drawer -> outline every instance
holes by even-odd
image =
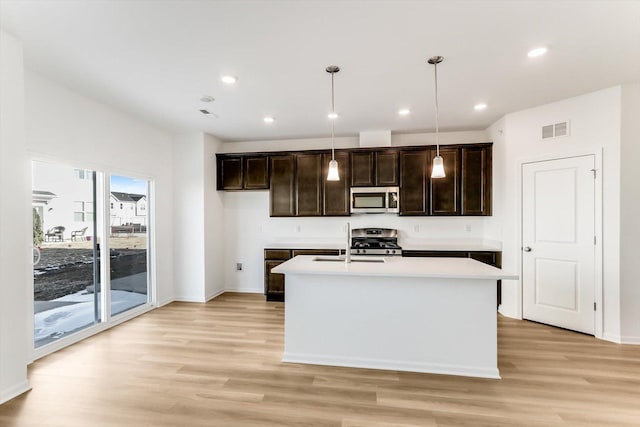
[[[265,249],[264,252],[264,259],[267,260],[287,260],[291,258],[291,251],[287,249]]]
[[[404,250],[403,253],[403,257],[448,257],[463,258],[467,258],[469,253],[465,251],[434,251],[412,250]]]

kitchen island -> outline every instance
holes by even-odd
[[[337,257],[297,256],[272,270],[286,275],[285,312],[285,345],[283,361],[287,362],[460,375],[500,379],[497,364],[496,280],[518,278],[499,269],[468,258],[449,258],[355,257],[349,265]]]

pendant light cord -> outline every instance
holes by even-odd
[[[332,127],[331,126],[332,135],[331,133],[332,141],[332,160],[335,160],[334,150],[335,146],[334,141],[334,129],[335,119],[334,117],[331,121]],[[334,74],[336,73],[331,73],[332,94],[332,113],[335,114],[334,92]]]
[[[434,63],[435,79],[435,98],[436,120],[436,138],[437,152],[437,156],[439,156],[439,116],[438,95],[438,85],[437,80],[438,82],[437,73],[437,63]]]

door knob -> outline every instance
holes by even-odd
[[[527,246],[523,248],[524,252],[531,252],[532,250],[532,248],[528,246]]]

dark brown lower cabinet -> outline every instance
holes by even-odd
[[[412,250],[403,250],[403,257],[445,257],[470,258],[501,269],[502,263],[502,252],[486,251],[434,251]],[[501,305],[501,281],[497,281],[497,306]]]
[[[264,291],[267,301],[284,301],[285,295],[285,275],[271,272],[271,269],[298,255],[337,255],[341,252],[337,249],[264,249]]]

